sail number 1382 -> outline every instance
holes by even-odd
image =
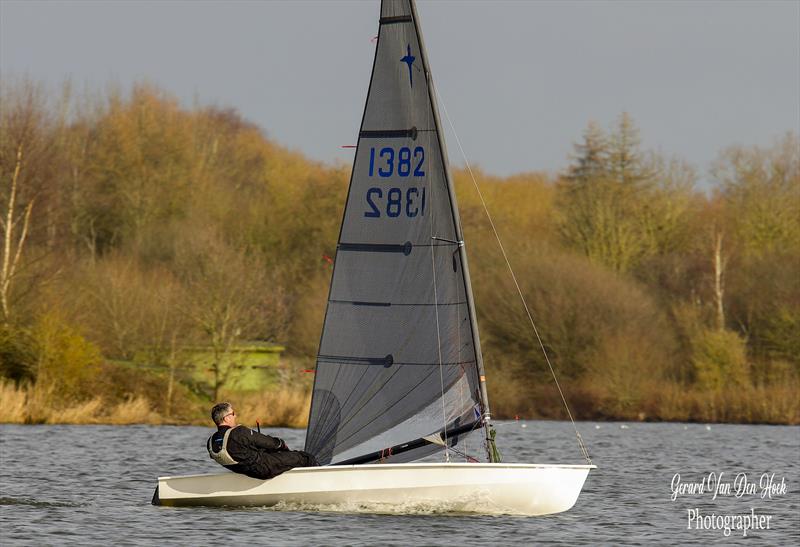
[[[378,150],[374,147],[370,148],[369,171],[369,177],[377,175],[385,178],[393,176],[395,174],[400,177],[410,177],[408,176],[420,177],[425,176],[424,165],[425,154],[423,146],[418,146],[413,149],[406,147],[401,147],[397,150],[392,147],[384,147]]]
[[[384,189],[376,187],[368,188],[365,198],[367,209],[364,213],[364,217],[373,218],[387,217],[394,218],[402,216],[411,218],[419,216],[424,216],[426,203],[426,187],[413,187]],[[404,146],[396,149],[392,147],[370,148],[369,166],[368,177],[378,176],[385,178],[394,176],[401,177],[425,177],[424,165],[425,153],[423,146],[412,148]]]

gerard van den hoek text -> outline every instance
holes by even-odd
[[[746,496],[758,496],[762,499],[771,499],[775,496],[781,496],[787,493],[785,478],[781,477],[780,481],[776,481],[774,473],[762,473],[758,481],[749,478],[747,474],[743,472],[737,473],[733,481],[725,481],[725,472],[711,472],[698,482],[682,482],[680,473],[674,473],[671,483],[671,500],[676,501],[679,496],[694,495],[701,495],[705,493],[712,493],[712,500],[720,496],[732,496],[739,498]]]

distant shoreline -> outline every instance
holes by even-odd
[[[678,423],[760,425],[800,425],[800,400],[792,386],[772,387],[732,387],[725,390],[707,391],[680,388],[673,384],[650,385],[648,392],[634,404],[624,405],[579,383],[564,385],[576,421],[608,423]],[[161,398],[152,399],[142,395],[125,397],[115,402],[98,396],[82,400],[59,399],[56,392],[31,385],[19,386],[0,382],[0,423],[8,424],[85,425],[137,425],[210,426],[208,411],[210,400],[184,397],[170,406]],[[259,393],[222,392],[218,397],[232,402],[245,423],[260,423],[261,427],[306,428],[311,403],[310,388],[304,384],[294,384]],[[550,387],[542,385],[527,392],[528,404],[523,409],[514,404],[517,399],[490,395],[493,418],[497,420],[526,420],[559,421],[569,419]],[[504,380],[498,379],[497,386],[502,388]]]
[[[191,426],[213,428],[210,422],[194,421],[154,421],[146,422],[142,421],[121,423],[120,422],[96,420],[81,422],[76,421],[64,422],[49,422],[25,423],[0,420],[0,426],[9,425],[38,426],[70,425],[91,426],[118,426],[125,427],[143,425],[176,427]],[[714,422],[692,421],[676,421],[651,419],[643,420],[615,419],[575,419],[576,424],[594,423],[609,424],[652,424],[656,423],[681,425],[753,425],[799,427],[800,423],[796,422],[730,422],[720,421]],[[556,418],[521,418],[517,421],[513,418],[499,418],[492,421],[506,424],[516,422],[568,422],[568,419]],[[290,426],[282,423],[276,424],[266,423],[259,420],[261,428],[278,428],[305,429],[305,425]],[[257,428],[255,424],[241,424],[253,429]]]

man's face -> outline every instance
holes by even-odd
[[[231,408],[231,410],[229,414],[225,415],[222,422],[225,425],[232,426],[236,426],[235,412],[233,408]]]

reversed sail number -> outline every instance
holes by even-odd
[[[366,201],[369,208],[363,215],[369,218],[379,218],[384,214],[389,217],[394,218],[398,217],[404,212],[407,217],[412,218],[419,215],[424,217],[426,201],[426,188],[409,187],[404,191],[399,188],[389,188],[384,202],[384,192],[382,188],[373,187],[368,189],[366,196]]]
[[[370,150],[369,173],[370,177],[374,176],[376,172],[381,177],[390,177],[395,173],[401,177],[407,177],[412,175],[416,177],[426,176],[423,167],[425,155],[423,147],[417,146],[412,150],[408,147],[401,147],[395,153],[395,149],[391,147],[383,147],[378,152],[374,146]]]

